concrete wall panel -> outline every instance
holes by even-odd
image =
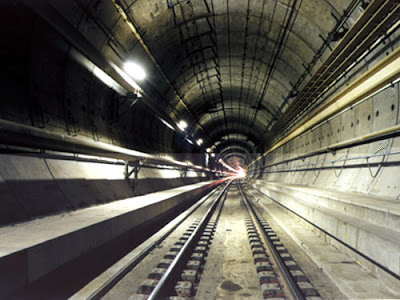
[[[384,129],[389,128],[399,123],[399,84],[397,83],[334,117],[317,128],[305,133],[293,140],[287,145],[276,150],[266,157],[266,161],[280,164],[265,169],[264,179],[253,183],[255,187],[261,189],[265,194],[330,234],[349,247],[357,250],[396,274],[400,275],[399,255],[400,251],[399,229],[400,221],[400,170],[399,163],[400,137],[383,138],[366,144],[312,156],[286,163],[284,158],[295,157],[317,149],[356,138]],[[302,171],[298,169],[314,166],[332,167],[333,165],[338,168],[333,169]],[[371,268],[371,272],[375,272],[377,268],[363,259],[366,268]],[[353,168],[344,168],[352,165],[358,165]],[[350,256],[359,257],[350,251]],[[392,164],[383,166],[383,162]],[[282,148],[286,148],[283,156]]]
[[[28,285],[67,263],[120,237],[146,222],[151,222],[166,213],[173,211],[178,205],[187,207],[191,205],[221,183],[215,181],[188,186],[138,197],[130,198],[115,202],[76,211],[66,215],[52,216],[14,226],[1,227],[2,242],[7,244],[0,245],[0,279],[8,279],[0,281],[0,295],[2,299],[17,289]]]
[[[10,155],[0,155],[0,202],[2,208],[0,214],[0,225],[24,221],[51,214],[61,213],[94,205],[102,204],[134,196],[178,187],[184,185],[196,183],[208,179],[204,174],[188,173],[189,177],[181,178],[179,171],[173,170],[151,169],[142,168],[139,173],[139,180],[134,183],[133,179],[127,180],[124,175],[125,167],[121,165],[48,159]]]
[[[52,175],[45,161],[37,158],[20,157],[10,156],[8,157],[0,156],[0,171],[8,189],[12,192],[7,195],[13,195],[16,202],[20,203],[24,206],[31,216],[49,214],[59,211],[64,211],[71,208],[59,188],[56,182],[54,182]],[[7,211],[11,208],[3,207],[4,211]]]

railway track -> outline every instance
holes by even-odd
[[[248,248],[246,267],[252,274],[251,284],[258,290],[247,299],[300,299],[315,300],[320,299],[320,295],[297,264],[264,217],[264,213],[246,193],[238,181],[235,185],[230,181],[213,194],[200,201],[190,214],[178,225],[174,226],[162,241],[156,241],[153,250],[144,255],[136,268],[124,278],[125,284],[117,283],[110,287],[110,291],[100,293],[90,299],[112,299],[121,298],[133,300],[175,300],[214,299],[220,288],[225,286],[218,279],[210,280],[218,270],[225,270],[224,259],[219,260],[211,259],[216,253],[226,251],[239,251],[239,249],[231,249],[229,244],[214,245],[213,241],[216,234],[224,239],[232,230],[222,226],[218,226],[222,219],[224,224],[231,223],[229,217],[234,218],[235,223],[242,223],[240,236],[235,237],[235,232],[231,233],[233,239],[240,239],[240,247]],[[225,278],[227,274],[221,274],[221,280]],[[236,214],[229,215],[228,210]],[[237,296],[231,299],[243,299]],[[247,297],[251,294],[241,293]],[[210,282],[206,285],[203,281]],[[211,297],[206,293],[211,292]]]
[[[173,300],[184,299],[192,299],[196,291],[196,287],[201,277],[201,270],[204,264],[208,249],[212,241],[213,234],[217,225],[218,221],[231,181],[229,181],[209,207],[201,219],[196,219],[188,228],[169,250],[169,251],[153,270],[139,288],[138,292],[131,298],[135,300],[146,300],[169,299]]]
[[[260,282],[262,293],[264,299],[284,299],[286,298],[304,300],[305,299],[318,299],[320,295],[310,282],[292,257],[282,243],[269,224],[264,218],[261,211],[250,201],[244,192],[238,181],[237,185],[241,195],[243,205],[247,212],[248,216],[245,220],[245,224],[249,238],[249,242],[252,249],[253,256]]]

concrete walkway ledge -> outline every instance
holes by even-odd
[[[398,226],[400,219],[399,211],[400,207],[399,201],[376,197],[330,190],[290,184],[282,184],[274,182],[264,182],[259,180],[252,184],[254,188],[304,219],[317,228],[325,235],[327,234],[334,238],[329,241],[356,260],[361,262],[365,268],[383,280],[393,280],[398,282],[400,275],[400,233]]]
[[[168,190],[130,198],[54,216],[50,216],[19,224],[0,228],[0,299],[28,285],[61,266],[131,230],[141,224],[163,214],[184,202],[198,200],[223,181],[208,181]]]

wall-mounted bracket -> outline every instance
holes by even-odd
[[[140,170],[143,164],[140,160],[139,161],[135,161],[134,163],[125,162],[125,169],[124,174],[125,180],[127,180],[129,184],[129,185],[134,191],[136,187],[138,180],[138,175]],[[133,169],[129,170],[130,166]],[[130,177],[133,175],[133,178]]]
[[[330,43],[326,40],[324,38],[320,33],[319,36],[323,42],[323,44],[324,44],[332,51],[333,50],[331,46],[330,47]]]
[[[380,161],[375,173],[372,172],[372,168],[370,165],[370,160],[369,162],[370,157],[368,157],[367,155],[366,160],[370,174],[372,178],[376,178],[380,171],[382,167],[382,163],[384,162],[386,157],[390,150],[389,149],[389,138],[386,142],[386,144],[383,148],[382,146],[378,147],[376,153],[375,151],[374,155],[382,155],[381,161]]]
[[[180,176],[181,178],[185,178],[187,175],[187,173],[188,169],[186,168],[181,168],[180,171]]]

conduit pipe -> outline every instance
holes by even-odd
[[[112,145],[102,142],[96,142],[92,140],[78,137],[73,137],[17,123],[10,121],[0,119],[0,143],[8,145],[12,145],[32,148],[84,154],[106,157],[115,159],[119,159],[130,162],[141,161],[149,163],[159,164],[178,167],[183,167],[206,172],[211,171],[205,168],[167,158],[160,157],[137,151]]]
[[[334,96],[324,105],[316,111],[307,119],[302,122],[298,126],[294,128],[281,140],[250,164],[249,166],[253,164],[258,160],[297,137],[307,131],[313,128],[324,121],[352,105],[370,96],[379,92],[389,85],[391,85],[400,78],[400,47],[364,75],[349,86],[345,91],[341,92]],[[384,131],[397,131],[396,126],[383,130]],[[369,135],[363,137],[352,139],[355,140],[366,140]],[[341,143],[331,145],[338,147]],[[371,133],[372,136],[377,133]]]
[[[303,159],[309,157],[326,153],[332,152],[343,149],[357,146],[373,142],[389,138],[400,136],[400,124],[395,126],[391,127],[361,136],[356,138],[350,139],[346,141],[340,142],[324,147],[311,151],[302,155],[296,156],[291,157],[280,162],[264,166],[262,169],[293,161]]]

